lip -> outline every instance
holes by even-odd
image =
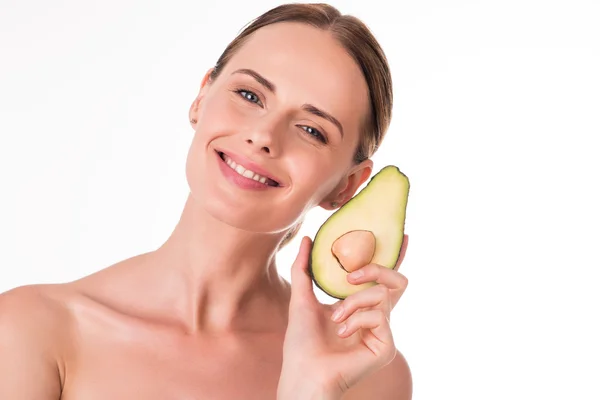
[[[224,151],[220,149],[215,149],[220,158],[220,153],[224,153],[236,163],[248,170],[250,170],[262,176],[270,179],[278,183],[278,186],[269,186],[272,187],[283,187],[282,181],[277,177],[273,175],[245,157],[235,153],[228,151]]]

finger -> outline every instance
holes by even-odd
[[[347,280],[351,283],[357,285],[369,282],[375,282],[383,285],[390,290],[390,295],[392,307],[395,306],[405,291],[408,284],[408,279],[398,271],[387,268],[377,264],[369,264],[347,275]]]
[[[306,236],[302,238],[299,250],[291,269],[291,302],[310,300],[316,300],[316,296],[313,290],[312,279],[308,270],[308,262],[312,245],[311,239]]]
[[[403,243],[402,243],[399,256],[396,264],[393,270],[397,270],[403,261],[403,260],[405,256],[408,245],[409,235],[405,234],[403,239]],[[330,305],[330,308],[335,311],[339,307],[343,300],[340,300]],[[399,296],[397,296],[398,298],[399,300]]]
[[[356,311],[363,308],[376,309],[381,310],[389,319],[392,307],[389,289],[382,285],[377,285],[348,296],[336,309],[332,316],[332,320],[335,322],[342,322]]]
[[[408,234],[405,234],[403,240],[402,246],[401,247],[399,256],[396,264],[393,269],[396,270],[399,268],[403,261],[405,256],[406,252],[408,246],[409,238]]]
[[[380,310],[371,310],[362,312],[356,313],[346,322],[347,328],[345,332],[338,335],[344,338],[356,333],[360,329],[364,329],[361,333],[362,345],[354,346],[352,350],[348,352],[342,352],[339,356],[340,364],[345,366],[342,373],[345,381],[351,386],[363,377],[368,375],[373,372],[390,363],[395,357],[397,352],[390,326],[389,321]]]
[[[355,333],[360,329],[364,329],[369,330],[373,337],[369,339],[369,335],[363,335],[363,340],[368,341],[369,348],[377,354],[381,351],[393,341],[392,333],[389,325],[389,321],[385,314],[380,310],[370,310],[352,314],[338,329],[338,335],[341,337],[348,337]]]
[[[405,289],[408,283],[408,279],[401,273],[392,269],[387,268],[375,263],[371,263],[347,275],[348,282],[357,285],[369,282],[375,282],[383,285],[390,289]]]

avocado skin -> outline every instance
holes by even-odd
[[[408,197],[410,190],[410,182],[408,178],[397,166],[391,165],[387,165],[374,175],[370,179],[366,186],[358,193],[330,216],[320,227],[315,235],[315,239],[313,239],[313,247],[309,256],[308,265],[308,271],[311,278],[317,287],[326,294],[333,298],[341,300],[345,299],[348,296],[339,295],[324,288],[315,277],[314,272],[313,260],[315,256],[314,240],[319,236],[319,234],[334,216],[349,206],[351,206],[358,196],[369,187],[370,184],[381,174],[390,169],[394,169],[399,174],[406,180],[407,189],[406,196],[407,197],[402,211],[404,216],[401,226],[401,231],[404,232],[406,221],[406,211],[408,203]],[[400,239],[399,248],[400,250],[404,241],[404,233]],[[399,250],[395,259],[394,264],[397,262],[401,252]],[[375,285],[378,283],[374,283],[370,284],[362,284],[366,287],[370,287]]]

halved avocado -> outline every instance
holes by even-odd
[[[375,263],[391,269],[396,265],[403,241],[406,211],[410,184],[408,178],[396,166],[390,165],[381,169],[360,192],[330,216],[319,229],[315,237],[309,261],[309,270],[316,285],[327,294],[338,299],[343,299],[352,294],[377,284],[371,282],[358,285],[348,283],[346,276],[352,271],[370,263]]]

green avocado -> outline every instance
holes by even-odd
[[[309,269],[312,279],[318,287],[330,296],[339,299],[344,299],[348,296],[377,284],[373,282],[356,285],[349,283],[346,277],[350,272],[370,263],[375,263],[391,269],[395,267],[404,238],[405,218],[410,184],[408,178],[396,166],[390,165],[381,169],[360,192],[330,216],[319,229],[314,239],[309,261]]]

